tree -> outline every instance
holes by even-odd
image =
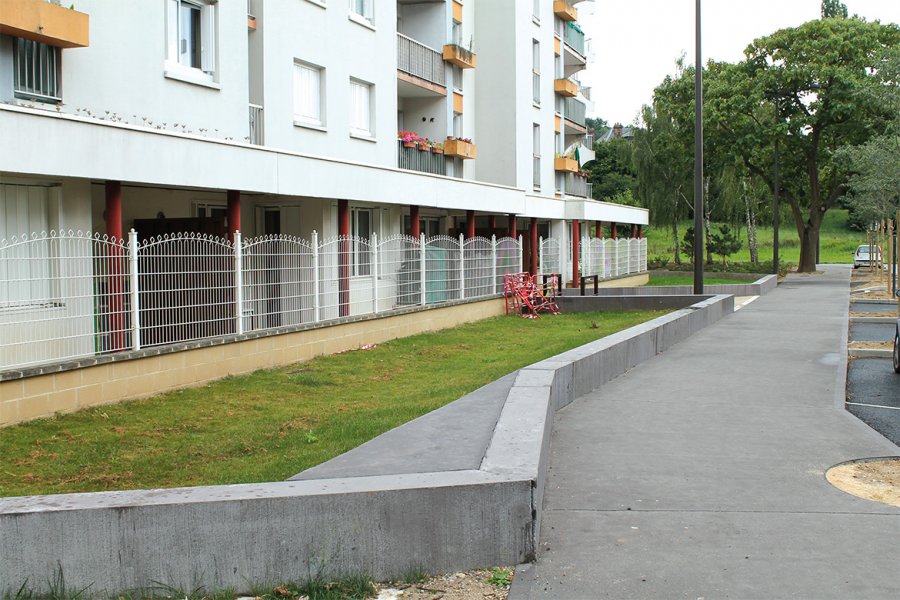
[[[900,41],[900,27],[851,18],[817,20],[758,39],[745,50],[747,58],[739,64],[712,63],[707,67],[706,120],[707,138],[719,157],[732,156],[740,159],[750,172],[764,181],[773,190],[772,164],[773,148],[776,142],[781,146],[781,195],[788,202],[800,239],[800,272],[814,272],[819,232],[825,214],[847,190],[848,171],[835,156],[840,147],[863,144],[876,135],[885,131],[892,116],[891,111],[874,91],[880,86],[879,71],[884,65],[885,50],[896,47]],[[692,115],[692,109],[683,106],[677,114]]]
[[[848,14],[847,7],[838,0],[822,0],[821,7],[821,14],[822,18],[847,18]]]
[[[593,184],[593,198],[600,200],[608,201],[627,192],[633,193],[636,186],[636,178],[633,170],[631,142],[620,139],[615,139],[608,142],[595,144],[595,159],[588,164],[586,169]]]
[[[722,256],[723,260],[723,266],[725,266],[727,257],[740,250],[742,243],[738,237],[733,233],[728,225],[721,225],[718,230],[710,235],[709,248],[710,252]]]

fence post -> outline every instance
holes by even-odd
[[[590,267],[591,263],[589,238],[586,236],[582,236],[581,245],[582,266],[581,273],[582,277],[591,275]]]
[[[491,243],[492,241],[492,294],[496,294],[498,289],[497,272],[497,246],[496,235],[492,233]]]
[[[420,302],[422,306],[426,306],[426,270],[425,235],[424,233],[420,233],[419,242],[420,240]]]
[[[465,299],[465,249],[464,251],[465,243],[465,238],[463,233],[459,234],[460,255],[460,271],[459,275],[460,283],[460,299]]]
[[[137,233],[133,228],[129,231],[128,252],[128,256],[130,264],[130,282],[131,306],[132,347],[133,351],[141,349],[140,330],[139,296],[138,251]]]
[[[372,267],[373,289],[373,314],[378,314],[378,266],[379,263],[378,258],[378,239],[377,234],[373,232],[370,242],[372,250],[371,257],[372,255]]]
[[[544,241],[542,236],[540,236],[537,250],[539,259],[539,273],[542,277],[545,272],[544,267],[544,254],[543,241]]]
[[[314,322],[320,322],[320,304],[319,281],[319,248],[317,231],[313,230],[311,238],[311,244],[313,264],[313,290]]]
[[[523,236],[519,234],[518,239],[518,245],[517,249],[518,263],[517,263],[519,268],[516,272],[521,272],[525,271],[523,263],[524,259],[523,252]]]
[[[626,244],[626,274],[631,274],[632,270],[631,259],[631,239],[627,239]]]
[[[240,335],[244,333],[243,322],[243,311],[242,250],[242,239],[240,231],[236,230],[234,234],[233,242],[234,246],[234,274],[235,296],[235,315],[236,323],[235,332]]]

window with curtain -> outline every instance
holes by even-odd
[[[323,96],[323,70],[316,66],[295,61],[293,86],[294,96],[294,117],[295,121],[316,125],[324,125]]]
[[[374,135],[372,123],[371,119],[372,115],[371,105],[372,99],[372,85],[358,80],[351,79],[350,84],[350,128],[351,134],[360,135],[370,137]]]
[[[167,56],[166,60],[168,68],[176,68],[201,71],[209,75],[215,74],[216,68],[215,41],[216,27],[216,2],[204,0],[167,0]]]
[[[536,123],[533,126],[533,184],[534,190],[540,190],[541,186],[541,177],[540,168],[541,164],[540,141],[540,125]]]

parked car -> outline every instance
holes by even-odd
[[[899,316],[897,322],[895,326],[895,334],[893,348],[893,366],[896,373],[900,374],[900,318]]]
[[[854,260],[854,268],[858,268],[862,266],[873,266],[882,260],[882,255],[881,248],[877,246],[871,246],[867,244],[862,244],[856,250]],[[874,250],[875,251],[870,254],[870,250]]]

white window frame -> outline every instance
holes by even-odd
[[[62,103],[61,67],[62,55],[61,49],[47,44],[21,38],[13,38],[14,97],[27,100],[50,103]]]
[[[374,19],[374,0],[349,0],[349,18],[354,21],[366,25],[373,26],[375,22]]]
[[[540,108],[541,102],[541,85],[540,54],[540,42],[534,38],[532,41],[532,62],[533,84],[533,105]]]
[[[193,83],[210,84],[217,82],[218,66],[217,35],[218,23],[218,0],[166,0],[166,47],[165,76]],[[182,63],[180,49],[181,9],[185,4],[200,9],[200,67]]]
[[[311,63],[295,59],[293,69],[293,117],[295,125],[312,126],[316,128],[322,128],[326,127],[325,78],[325,69]],[[316,89],[311,92],[311,97],[314,105],[307,109],[302,106],[301,97],[308,91],[303,87],[302,76],[305,73],[315,73],[315,85]],[[308,114],[303,114],[305,109]]]
[[[534,191],[540,191],[541,187],[541,163],[540,140],[540,124],[536,123],[533,123],[533,187]]]
[[[356,137],[374,141],[375,133],[374,117],[375,113],[374,106],[374,85],[365,81],[351,77],[349,91],[349,124],[351,137]],[[365,99],[360,102],[362,89],[366,90]]]
[[[463,132],[463,126],[464,122],[462,113],[455,112],[453,113],[452,124],[453,136],[459,138],[464,137]]]

